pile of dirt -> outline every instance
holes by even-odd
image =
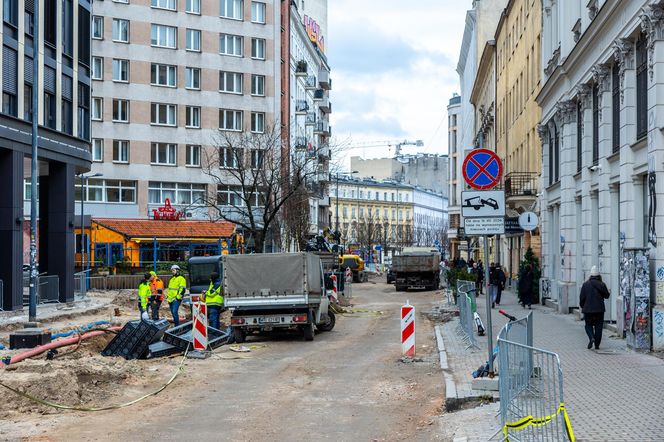
[[[137,310],[138,308],[137,304],[138,300],[137,299],[136,290],[123,289],[125,290],[118,290],[116,295],[113,299],[111,303],[112,305],[129,309],[133,309]]]

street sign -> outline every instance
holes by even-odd
[[[524,230],[529,231],[533,231],[538,225],[539,221],[538,217],[535,213],[531,212],[525,212],[519,216],[519,224]]]
[[[462,193],[462,215],[464,218],[469,217],[486,217],[505,216],[505,198],[504,191],[466,191]]]
[[[505,230],[504,217],[487,217],[485,218],[464,218],[464,220],[466,235],[482,236],[491,235],[504,234]]]
[[[519,225],[519,221],[518,217],[505,217],[505,235],[521,235],[524,233],[524,229]]]
[[[462,173],[467,184],[474,189],[481,190],[491,189],[498,184],[502,176],[503,169],[502,162],[495,152],[487,149],[473,149],[467,155],[462,166]]]

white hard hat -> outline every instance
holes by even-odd
[[[171,270],[180,270],[180,267],[177,265],[172,265],[171,268]]]

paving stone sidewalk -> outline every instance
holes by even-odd
[[[534,335],[534,346],[558,353],[561,360],[564,379],[564,400],[578,441],[664,441],[664,365],[664,361],[656,357],[628,350],[625,341],[612,336],[612,332],[605,330],[600,350],[588,350],[586,337],[582,321],[577,321],[573,315],[561,315],[546,307],[538,305],[533,307]],[[477,337],[481,349],[466,349],[455,331],[457,319],[443,325],[442,332],[447,352],[447,359],[459,391],[466,393],[472,378],[470,373],[487,359],[487,337]],[[516,297],[509,291],[503,293],[502,303],[499,307],[518,318],[525,316],[529,312],[517,304]],[[499,306],[492,313],[494,342],[499,331],[508,320],[497,312]],[[477,301],[479,313],[486,325],[485,296],[480,296]],[[500,424],[496,418],[496,431]]]

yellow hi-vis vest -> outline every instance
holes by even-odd
[[[139,284],[138,289],[138,299],[142,308],[146,310],[148,303],[148,299],[152,294],[150,283],[149,281],[144,281]]]
[[[207,306],[223,306],[224,297],[221,293],[221,281],[219,286],[215,290],[214,286],[214,282],[211,282],[208,289],[205,293],[205,301]]]
[[[169,279],[167,294],[167,301],[172,302],[176,300],[182,299],[183,296],[186,290],[186,280],[181,274],[177,274]]]

